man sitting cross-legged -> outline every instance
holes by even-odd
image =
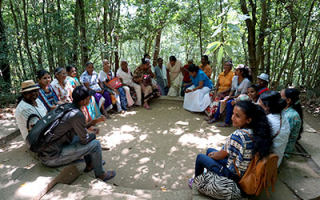
[[[74,89],[72,95],[74,108],[66,114],[65,114],[60,122],[53,131],[54,137],[58,139],[48,146],[47,146],[43,152],[39,153],[39,156],[43,164],[50,167],[54,167],[68,164],[78,159],[83,156],[86,164],[84,171],[87,172],[94,170],[95,176],[104,181],[110,180],[116,175],[115,171],[109,171],[105,172],[103,168],[104,161],[102,160],[102,156],[100,142],[96,140],[96,136],[99,132],[99,129],[95,129],[94,133],[88,133],[86,129],[92,125],[90,123],[86,125],[84,114],[80,111],[81,107],[88,105],[91,97],[95,93],[93,90],[89,90],[84,86],[79,86]]]

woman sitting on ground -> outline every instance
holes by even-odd
[[[143,58],[142,60],[142,64],[138,67],[136,68],[134,72],[133,77],[134,82],[135,82],[141,86],[142,91],[144,95],[143,106],[147,109],[151,109],[148,103],[148,100],[155,96],[160,96],[160,93],[158,89],[157,88],[156,84],[153,83],[151,79],[155,77],[154,73],[151,70],[150,60],[146,58]]]
[[[71,103],[72,101],[72,93],[73,89],[69,81],[66,80],[67,74],[66,70],[62,67],[57,67],[54,72],[55,78],[52,82],[51,85],[58,97],[60,101],[61,101],[64,103]]]
[[[288,120],[290,127],[290,134],[287,145],[285,151],[285,153],[291,154],[290,153],[294,152],[296,142],[301,138],[301,134],[303,131],[303,115],[301,106],[299,98],[300,93],[297,89],[293,88],[288,88],[281,91],[281,96],[286,102],[286,106],[283,111],[283,116]]]
[[[251,103],[258,104],[259,102],[259,89],[257,85],[252,85],[250,86],[249,86],[247,90],[247,94],[243,94],[234,99],[235,100],[231,102],[232,106],[234,106],[237,102],[245,100],[250,100],[253,102]]]
[[[232,84],[232,80],[234,76],[234,72],[232,70],[233,65],[231,61],[226,61],[224,64],[224,71],[219,74],[217,83],[216,84],[213,94],[210,91],[211,102],[210,104],[205,111],[208,116],[208,117],[205,118],[206,121],[208,121],[213,118],[219,104],[220,99],[221,100],[230,93],[231,88]]]
[[[77,77],[77,71],[75,67],[71,65],[70,65],[66,67],[67,75],[68,73],[67,79],[71,84],[73,88],[74,88],[80,85],[80,82]]]
[[[183,77],[181,72],[181,68],[183,68],[181,61],[177,60],[175,56],[170,56],[169,59],[169,63],[167,64],[167,68],[169,71],[169,76],[168,82],[170,86],[167,96],[179,96],[179,94],[182,82]]]
[[[119,113],[124,113],[127,108],[127,104],[126,95],[124,89],[121,87],[116,88],[118,89],[113,88],[112,86],[107,83],[115,78],[114,73],[110,70],[111,66],[109,61],[105,59],[105,60],[101,61],[103,62],[103,71],[102,69],[99,73],[99,80],[103,85],[106,90],[115,97],[116,101],[117,111]]]
[[[288,121],[285,117],[282,117],[281,113],[284,107],[283,102],[283,100],[281,100],[281,94],[275,91],[265,91],[260,95],[259,104],[265,111],[267,117],[270,125],[271,127],[271,132],[273,140],[273,144],[271,150],[273,152],[279,157],[277,166],[279,167],[282,161],[285,150],[288,140],[290,133],[290,127]]]
[[[191,64],[188,68],[189,73],[192,80],[193,85],[189,87],[186,89],[185,94],[183,108],[190,111],[195,112],[202,112],[207,108],[210,103],[209,91],[212,89],[213,85],[212,81],[211,81],[199,67],[193,64]]]
[[[60,102],[57,95],[54,90],[51,86],[50,84],[51,82],[51,76],[49,72],[43,69],[42,69],[37,72],[37,77],[39,89],[39,98],[42,102],[48,111],[52,110],[52,109],[56,108],[57,104],[62,104],[61,100]]]
[[[94,67],[92,62],[87,62],[85,72],[84,71],[80,78],[80,82],[85,85],[88,89],[93,90],[97,93],[94,96],[98,104],[102,114],[107,118],[110,118],[107,113],[107,111],[111,110],[113,108],[109,92],[105,91],[103,88],[101,83],[98,78],[98,74],[94,71]]]
[[[163,65],[163,59],[158,57],[157,62],[158,65],[154,68],[155,72],[156,79],[157,83],[159,86],[161,90],[161,95],[166,96],[168,92],[170,85],[170,83],[168,81],[169,74],[169,70]]]
[[[210,63],[208,59],[208,56],[206,55],[202,55],[201,58],[201,65],[198,67],[209,77],[207,78],[211,79],[212,70],[210,65],[209,65]]]
[[[235,105],[232,117],[233,125],[237,128],[226,140],[224,145],[220,151],[210,148],[207,151],[206,155],[200,153],[197,157],[195,165],[195,177],[203,173],[205,168],[209,171],[216,173],[218,175],[223,176],[238,182],[246,171],[253,157],[258,153],[259,157],[262,158],[269,155],[272,144],[270,125],[269,124],[263,110],[258,106],[249,101],[240,101]],[[193,179],[189,179],[189,186],[192,187]],[[239,170],[241,177],[239,177],[236,171],[236,167]]]
[[[180,69],[181,73],[183,74],[183,78],[182,82],[180,95],[181,95],[183,98],[185,94],[184,92],[186,89],[192,85],[192,83],[188,70],[188,66],[192,64],[193,64],[193,60],[191,59],[189,59],[186,65],[182,66],[184,67]]]
[[[117,73],[117,77],[119,77],[123,84],[123,85],[128,87],[129,89],[130,87],[130,94],[129,94],[131,98],[135,97],[135,105],[140,106],[141,106],[141,86],[135,83],[134,84],[133,77],[131,71],[128,67],[128,63],[126,60],[122,60],[121,63],[121,69],[118,69]],[[131,104],[131,99],[130,101],[128,96],[127,99],[129,108]],[[134,102],[132,98],[132,100],[132,105]],[[134,91],[132,91],[133,89]],[[125,90],[125,87],[124,88]],[[135,95],[134,93],[135,92]]]
[[[239,97],[242,94],[247,94],[247,89],[251,84],[251,82],[252,78],[250,69],[246,66],[242,64],[240,64],[236,67],[235,74],[235,75],[232,80],[232,85],[231,90],[228,96],[227,96],[222,100],[221,100],[213,118],[207,122],[210,124],[218,121],[222,112],[226,105],[227,112],[225,120],[225,122],[223,123],[218,124],[218,127],[230,127],[231,125],[231,118],[233,109],[232,102],[235,98]]]
[[[96,102],[94,97],[92,96],[90,100],[89,105],[84,107],[81,109],[85,116],[87,122],[97,119],[102,116],[98,105]],[[67,81],[69,81],[73,88],[73,89],[78,86],[80,85],[80,83],[77,77],[77,71],[75,67],[70,65],[66,67],[66,70],[68,74],[67,79]]]
[[[39,116],[40,118],[44,117],[47,113],[47,109],[46,108],[38,97],[39,95],[39,87],[35,84],[33,80],[28,80],[21,83],[21,88],[20,92],[22,95],[18,100],[18,105],[16,108],[15,115],[18,126],[23,139],[24,140],[26,140],[28,134],[27,125],[27,121],[29,117],[31,114],[35,114]],[[34,117],[30,120],[29,124],[31,127],[38,122],[38,118]]]

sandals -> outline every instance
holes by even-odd
[[[223,123],[225,122],[222,122],[218,124],[217,127],[231,127],[231,125],[229,124]]]
[[[116,176],[116,172],[114,171],[107,171],[107,175],[104,179],[100,179],[103,180],[105,182],[115,177]]]
[[[94,168],[95,167],[89,168],[86,167],[83,171],[85,172],[89,172],[93,170]],[[106,163],[103,159],[102,164],[102,165],[106,165],[104,164]]]
[[[214,118],[213,118],[208,121],[206,122],[209,124],[211,124],[216,122],[218,121]]]
[[[144,104],[146,105],[142,106],[148,110],[151,110],[151,106],[150,108],[148,104]]]
[[[193,180],[192,178],[188,180],[188,184],[190,189],[192,189],[192,186],[194,179]]]

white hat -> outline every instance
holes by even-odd
[[[265,73],[261,73],[260,76],[257,76],[258,78],[264,80],[264,81],[269,82],[269,75]]]

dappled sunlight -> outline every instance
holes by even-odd
[[[18,168],[17,166],[8,165],[0,164],[0,169],[2,180],[0,186],[1,189],[8,187],[11,185],[15,184],[17,182],[14,180],[10,180],[12,175]]]
[[[168,107],[167,110],[170,110],[181,109],[180,107]]]
[[[210,136],[210,139],[201,137],[194,136],[193,134],[184,134],[178,140],[181,145],[186,146],[191,145],[196,147],[197,148],[204,148],[209,147],[209,146],[214,148],[218,147],[221,141],[219,141],[219,139],[214,136]]]
[[[175,121],[175,125],[179,125],[188,126],[189,124],[189,122],[181,121],[177,121],[176,123]]]
[[[127,117],[135,115],[139,112],[137,111],[127,111],[123,114],[120,114],[121,117]]]
[[[170,128],[170,130],[169,131],[175,135],[180,135],[184,133],[185,131],[181,128]]]
[[[174,146],[173,147],[172,146],[168,155],[169,155],[169,156],[173,154],[177,151],[179,151],[179,148],[178,148]]]
[[[149,157],[145,157],[140,159],[139,160],[139,164],[144,164],[150,161],[150,158]]]
[[[140,142],[146,140],[148,136],[147,134],[144,134],[139,136],[139,140]]]
[[[101,145],[110,147],[114,147],[124,142],[127,143],[135,139],[135,137],[131,134],[126,133],[122,133],[122,131],[118,130],[116,131],[112,131],[114,132],[110,135],[99,136],[98,138],[101,144]]]
[[[5,149],[7,151],[11,151],[19,148],[23,146],[25,143],[24,141],[14,141],[16,142],[12,142],[7,145]]]
[[[48,177],[40,176],[41,177],[37,177],[35,181],[26,182],[21,184],[18,190],[16,190],[15,195],[16,198],[27,198],[34,197],[34,194],[38,192],[41,188],[45,189],[47,185],[48,184],[52,181],[52,177]]]

